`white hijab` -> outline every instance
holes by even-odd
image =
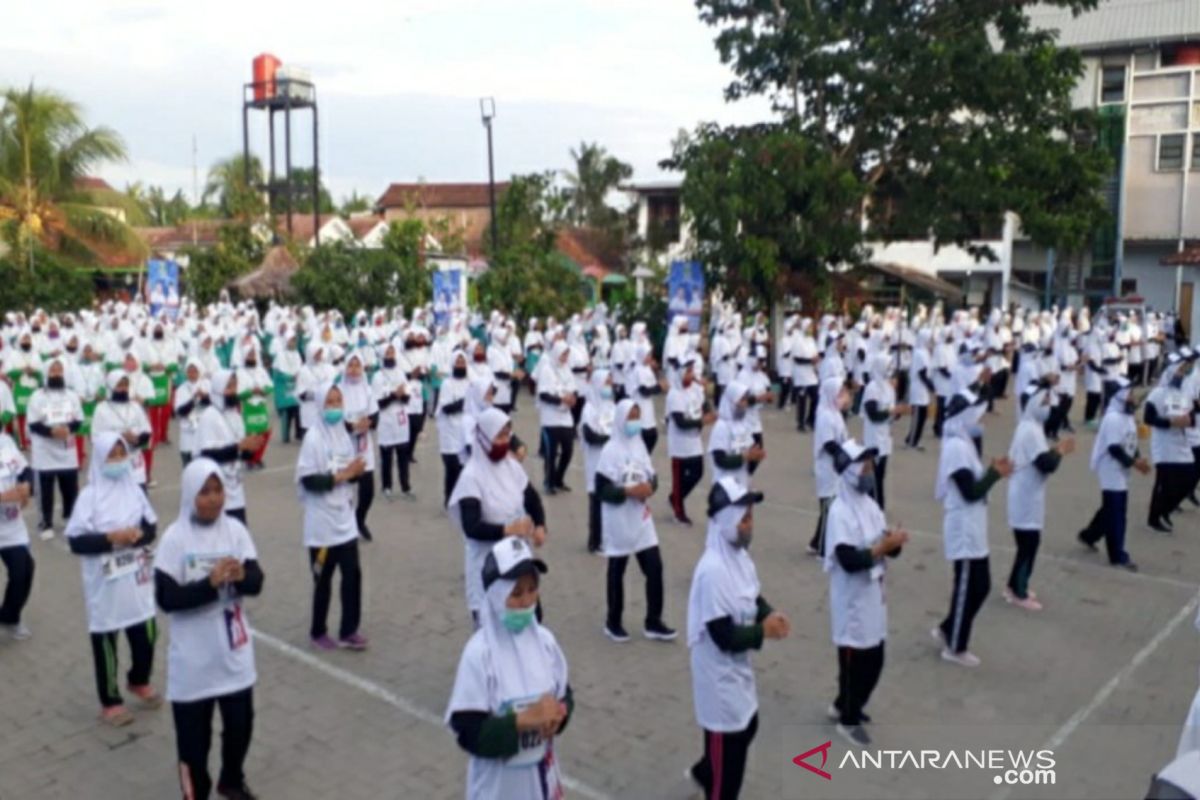
[[[143,519],[152,523],[157,522],[157,517],[145,494],[139,486],[132,469],[126,470],[118,480],[105,475],[103,467],[109,455],[121,439],[118,434],[111,432],[98,432],[92,438],[92,454],[89,465],[88,491],[82,492],[71,516],[72,528],[79,524],[84,531],[105,533],[125,527],[138,527]]]
[[[619,485],[623,485],[622,474],[629,466],[633,466],[641,472],[647,481],[655,472],[641,435],[629,436],[625,428],[629,415],[636,404],[632,399],[625,399],[616,405],[611,434],[600,455],[597,471]]]
[[[839,544],[851,544],[856,547],[871,547],[882,535],[886,527],[885,515],[871,495],[858,490],[857,483],[863,461],[859,458],[846,466],[840,475],[837,498],[838,504],[850,511],[855,521],[855,528],[861,538],[856,542],[835,541],[831,539],[826,544],[823,566],[825,572],[831,572],[837,560],[836,549]]]
[[[1052,396],[1048,388],[1035,386],[1033,392],[1025,398],[1025,406],[1021,413],[1021,418],[1015,430],[1008,454],[1015,470],[1024,468],[1030,464],[1042,453],[1046,451],[1048,446],[1044,431],[1044,425],[1052,408],[1042,402],[1048,396]]]
[[[755,603],[761,589],[755,565],[747,549],[735,546],[738,536],[737,527],[749,508],[743,505],[728,505],[709,518],[704,551],[696,568],[697,577],[702,571],[711,572],[714,580],[710,587],[723,598],[728,598],[727,606],[732,607]],[[700,581],[693,579],[689,594],[687,624],[687,644],[691,647],[698,644],[706,627],[701,607],[702,600],[698,589]]]
[[[488,456],[494,440],[511,419],[497,408],[487,408],[476,419],[474,429],[467,440],[471,447],[471,455],[461,473],[447,505],[455,514],[459,514],[458,505],[463,499],[474,498],[480,500],[482,515],[486,520],[504,524],[523,514],[525,492],[529,479],[521,464],[509,454],[496,463]]]

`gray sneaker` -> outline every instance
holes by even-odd
[[[0,625],[0,629],[3,629],[12,640],[17,641],[22,641],[27,640],[32,637],[32,631],[25,625],[21,623],[9,624]]]

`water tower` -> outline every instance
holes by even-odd
[[[243,86],[243,152],[247,184],[267,193],[269,209],[276,208],[276,198],[283,199],[287,234],[292,235],[293,202],[296,185],[293,178],[292,149],[292,112],[308,110],[311,114],[313,225],[314,237],[319,245],[320,211],[320,181],[318,135],[318,112],[316,90],[309,71],[283,64],[276,56],[263,53],[253,59],[253,80]],[[250,168],[250,111],[266,111],[270,151],[266,185],[253,183]],[[282,180],[276,179],[276,115],[281,113],[283,117],[284,139],[284,170]]]

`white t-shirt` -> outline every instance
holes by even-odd
[[[682,414],[686,420],[697,422],[703,420],[705,397],[703,386],[698,382],[694,382],[688,387],[679,386],[671,389],[668,393],[666,404],[667,414],[667,437],[668,455],[672,458],[689,458],[702,456],[704,452],[702,427],[693,429],[681,429],[675,424],[674,414]]]
[[[29,541],[28,533],[22,513],[20,505],[16,503],[2,503],[0,507],[0,549],[17,546],[28,545]],[[11,438],[6,434],[0,432],[0,491],[7,491],[16,485],[19,477],[28,467],[28,463]]]
[[[746,421],[719,419],[712,429],[708,446],[708,453],[722,451],[729,455],[744,455],[754,444],[753,435]],[[712,463],[712,472],[714,484],[726,477],[731,477],[741,485],[748,488],[750,479],[749,464],[744,460],[739,468],[732,470],[721,468],[714,459]]]
[[[232,587],[223,587],[218,600],[202,607],[169,614],[170,640],[167,656],[167,699],[173,702],[190,702],[241,691],[255,684],[256,672],[251,628],[240,598],[233,593]],[[257,558],[257,553],[248,531],[239,520],[224,515],[209,527],[193,523],[173,524],[163,536],[154,560],[154,568],[169,576],[182,586],[206,578],[214,564],[223,557],[232,557],[243,562]]]
[[[1129,469],[1121,465],[1108,451],[1108,447],[1114,444],[1121,446],[1131,458],[1138,451],[1137,424],[1133,416],[1118,410],[1110,410],[1105,413],[1096,436],[1101,451],[1096,462],[1095,471],[1102,491],[1128,491]]]
[[[757,616],[757,594],[748,587],[735,587],[726,574],[722,561],[713,551],[706,549],[695,569],[689,601],[689,615],[694,607],[699,615],[698,621],[703,627],[699,639],[690,649],[694,707],[698,724],[705,730],[720,732],[734,732],[744,730],[758,710],[757,691],[750,650],[734,653],[723,651],[712,641],[707,630],[707,623],[729,616],[735,626],[753,625]]]
[[[834,442],[840,445],[849,437],[842,414],[835,409],[822,405],[817,408],[813,441],[814,453],[814,467],[817,495],[819,499],[830,498],[836,495],[839,477],[835,467],[833,457],[824,451],[825,443]]]
[[[303,541],[306,547],[332,547],[355,539],[359,535],[354,510],[354,483],[341,483],[328,492],[309,492],[299,487],[304,508]],[[349,464],[355,457],[353,446],[348,436],[342,439],[344,445],[339,452],[328,452],[319,428],[315,427],[306,432],[298,462],[297,478],[311,475],[336,473]]]
[[[222,410],[210,405],[201,414],[196,443],[197,451],[216,450],[240,443],[245,436],[244,424],[240,412],[231,410]],[[238,457],[231,461],[220,465],[225,486],[225,510],[243,510],[246,506],[244,482],[244,467],[239,452]]]
[[[43,423],[51,428],[83,421],[82,407],[77,395],[69,389],[54,390],[40,389],[31,397],[27,412],[28,424]],[[31,435],[32,467],[38,471],[75,470],[79,468],[78,453],[73,434],[62,440],[38,435]]]
[[[628,496],[622,504],[601,502],[602,551],[607,557],[628,556],[659,545],[651,507],[648,502]],[[617,486],[624,488],[648,481],[653,477],[653,472],[645,469],[645,465],[632,460],[615,470],[608,472],[598,468],[598,474],[602,474]],[[612,439],[605,447],[613,446]]]
[[[895,391],[888,380],[872,380],[866,386],[863,397],[863,403],[874,401],[879,412],[888,412],[888,417],[884,422],[875,423],[863,412],[863,444],[867,447],[876,449],[880,457],[890,456],[893,452],[892,423],[891,413],[896,401]]]
[[[115,549],[106,553],[80,556],[82,580],[90,633],[99,633],[119,631],[155,617],[155,604],[153,574],[153,552],[150,546]],[[84,534],[107,533],[119,526],[140,527],[142,520],[157,521],[148,501],[123,510],[121,521],[106,531],[87,530],[87,521],[75,519],[80,510],[95,504],[84,495],[95,490],[91,484],[83,489],[65,533],[68,538]],[[107,515],[112,516],[115,509],[107,509]]]
[[[886,559],[878,559],[873,567],[852,573],[846,572],[834,558],[830,572],[830,602],[832,641],[836,646],[863,649],[872,648],[883,642],[887,634],[887,614],[885,586]],[[872,546],[883,534],[884,530],[864,531],[843,501],[836,498],[829,508],[826,524],[826,547],[831,552],[843,543],[859,549]]]
[[[990,553],[987,535],[987,501],[969,502],[960,493],[956,483],[951,479],[944,502],[943,528],[945,557],[948,561],[985,558]],[[984,476],[985,471],[980,464],[971,441],[957,436],[944,438],[941,458],[946,459],[950,475],[964,468],[970,469],[977,481]]]
[[[110,401],[104,401],[97,406],[92,423],[92,433],[112,432],[122,436],[127,430],[140,435],[151,433],[148,417],[140,404],[132,401],[117,403]],[[130,447],[131,455],[131,462],[135,478],[139,484],[145,484],[147,479],[144,457],[142,449]]]

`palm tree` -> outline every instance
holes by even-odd
[[[567,193],[570,201],[569,216],[573,224],[605,228],[614,224],[617,213],[606,204],[607,194],[632,175],[632,167],[611,155],[600,144],[581,142],[579,149],[571,148],[570,155],[575,164],[575,172],[566,172],[565,177],[568,187]]]
[[[247,163],[243,154],[236,154],[213,164],[209,171],[201,202],[207,204],[215,198],[221,216],[249,221],[259,218],[267,209],[258,187],[264,183],[263,166],[257,157],[251,156],[249,162],[249,182],[247,182]]]
[[[83,122],[80,106],[55,92],[35,89],[32,84],[25,90],[10,89],[4,92],[0,116],[0,234],[15,251],[20,262],[32,266],[34,249],[39,246],[87,263],[106,255],[141,254],[144,247],[131,228],[102,205],[93,193],[80,187],[80,180],[101,163],[125,159],[127,153],[119,136],[107,127],[88,128]]]

